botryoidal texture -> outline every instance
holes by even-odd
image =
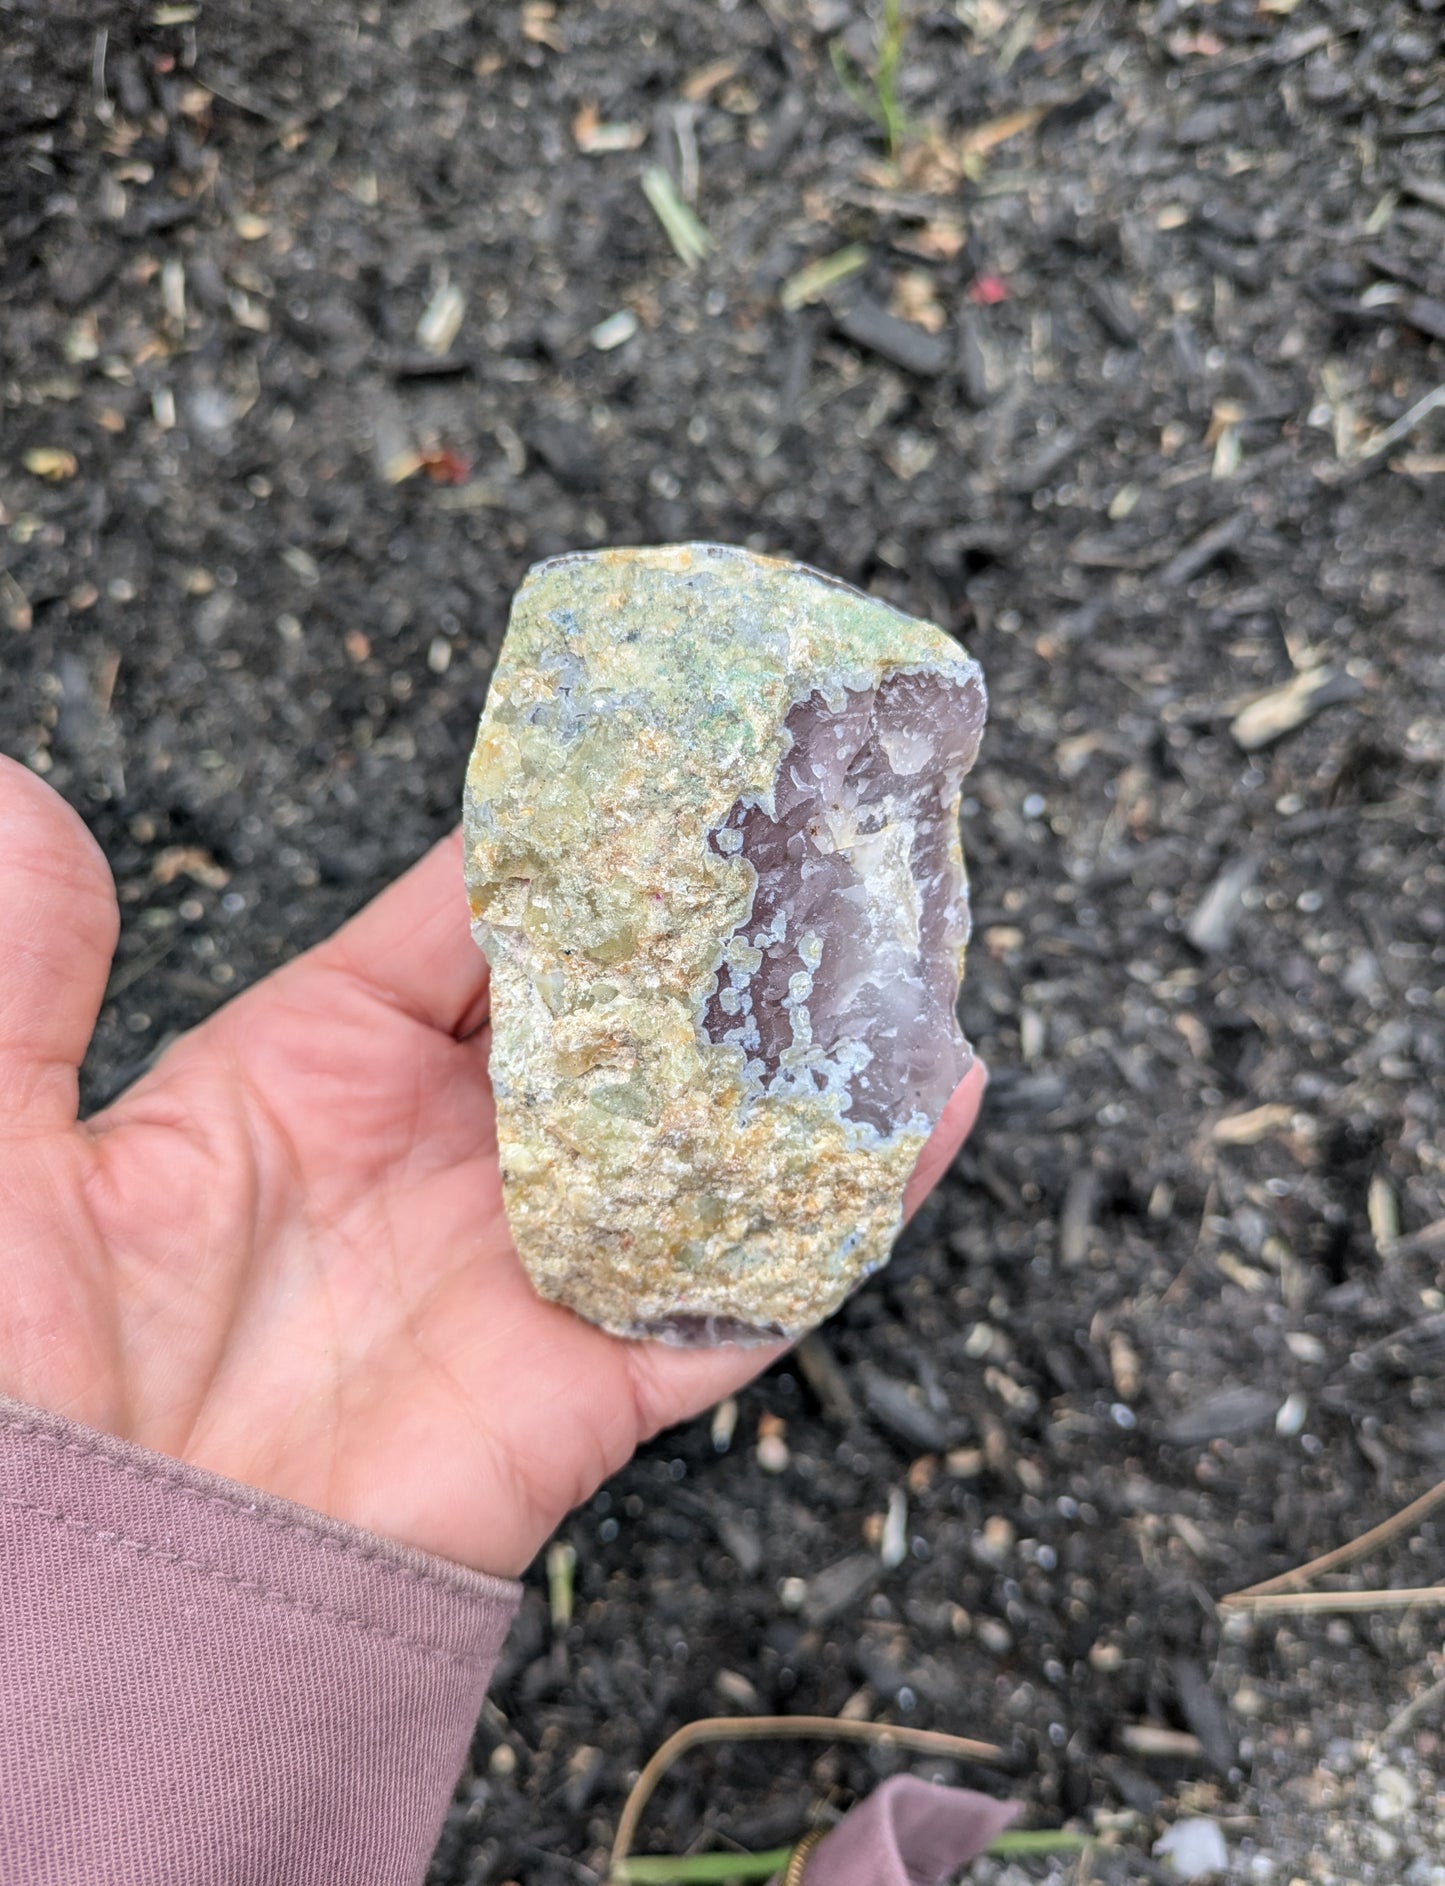
[[[466,876],[475,936],[492,965],[492,1060],[506,1216],[536,1289],[614,1333],[694,1343],[798,1334],[818,1321],[888,1257],[915,1158],[972,1057],[954,1015],[969,921],[959,822],[960,785],[978,750],[986,705],[980,669],[945,633],[811,570],[729,547],[701,544],[564,555],[533,568],[517,595],[468,771],[465,804]]]

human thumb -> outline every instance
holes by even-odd
[[[21,1136],[73,1124],[78,1110],[78,1069],[94,1029],[118,934],[118,911],[112,879],[103,855],[79,816],[58,795],[23,766],[0,755],[0,1137]]]

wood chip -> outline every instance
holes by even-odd
[[[961,141],[960,148],[966,156],[979,157],[984,156],[1004,143],[1033,128],[1045,116],[1046,107],[1034,106],[1015,111],[990,120],[968,132]]]
[[[447,355],[460,330],[465,311],[465,301],[461,291],[451,284],[443,283],[434,294],[417,324],[416,339],[432,356],[441,357]]]
[[[921,1393],[905,1382],[887,1375],[872,1362],[863,1362],[858,1369],[859,1387],[866,1404],[880,1426],[913,1449],[934,1453],[944,1453],[952,1438],[953,1421],[938,1414],[924,1400]]]
[[[1251,700],[1231,721],[1230,732],[1237,745],[1246,752],[1260,750],[1292,732],[1328,706],[1354,701],[1365,692],[1362,684],[1343,670],[1322,666],[1301,671],[1287,683]]]
[[[1185,1447],[1203,1446],[1217,1439],[1241,1439],[1272,1427],[1279,1399],[1277,1394],[1261,1388],[1238,1386],[1222,1389],[1191,1404],[1175,1415],[1164,1427],[1164,1438],[1173,1445]]]
[[[1238,547],[1249,533],[1254,519],[1249,511],[1241,509],[1202,533],[1166,564],[1160,575],[1160,583],[1167,589],[1182,587],[1196,577],[1227,551]]]
[[[574,1610],[576,1551],[569,1542],[554,1539],[547,1549],[546,1564],[551,1621],[554,1632],[559,1635],[565,1632],[570,1625]]]
[[[947,315],[939,300],[935,279],[929,271],[921,269],[901,270],[894,282],[889,311],[901,319],[912,322],[928,333],[939,334],[947,324]]]
[[[22,461],[25,469],[35,476],[52,483],[63,482],[76,476],[79,468],[78,460],[75,454],[65,449],[44,447],[38,447],[25,450]]]
[[[896,1487],[891,1490],[887,1514],[882,1527],[879,1548],[881,1562],[885,1569],[894,1570],[905,1561],[908,1553],[907,1521],[908,1509],[906,1496],[902,1488]]]
[[[11,631],[22,634],[28,632],[33,625],[33,609],[23,590],[8,571],[0,571],[0,618]]]
[[[532,43],[544,46],[559,53],[567,51],[567,43],[561,31],[555,23],[556,7],[548,0],[528,0],[521,12],[521,30],[524,38]]]
[[[1141,1366],[1139,1356],[1123,1332],[1116,1330],[1111,1334],[1109,1344],[1109,1363],[1115,1391],[1123,1401],[1131,1401],[1137,1396],[1141,1383]]]
[[[1243,1146],[1253,1145],[1279,1129],[1288,1125],[1293,1117],[1294,1108],[1281,1103],[1268,1103],[1242,1114],[1232,1115],[1217,1121],[1211,1131],[1211,1139],[1218,1145]]]
[[[1399,1238],[1399,1215],[1396,1195],[1388,1179],[1381,1172],[1371,1176],[1367,1192],[1367,1218],[1378,1253],[1387,1254]]]
[[[171,846],[162,851],[151,864],[151,877],[160,886],[169,886],[183,876],[207,889],[222,889],[230,882],[229,873],[217,863],[209,851],[197,846]]]
[[[1100,1192],[1099,1174],[1091,1167],[1077,1167],[1070,1176],[1059,1224],[1059,1252],[1061,1264],[1074,1268],[1087,1260],[1092,1226]]]
[[[966,240],[966,230],[961,222],[947,218],[933,218],[914,229],[903,232],[893,238],[892,246],[895,250],[927,260],[940,261],[953,260],[962,250]]]
[[[646,142],[647,132],[645,125],[632,122],[601,122],[596,104],[586,103],[578,111],[572,121],[572,136],[577,147],[583,154],[596,155],[635,150]]]
[[[814,1627],[826,1625],[844,1612],[873,1586],[882,1568],[874,1552],[861,1552],[825,1567],[808,1580],[801,1608],[804,1622]]]
[[[1262,1295],[1270,1289],[1272,1281],[1269,1275],[1246,1264],[1226,1251],[1218,1253],[1215,1260],[1216,1266],[1224,1276],[1251,1295]]]
[[[737,74],[739,63],[735,58],[721,58],[697,69],[685,79],[681,88],[681,96],[685,102],[698,103],[706,100],[715,89]]]
[[[715,1679],[715,1687],[726,1700],[753,1713],[759,1713],[762,1706],[761,1699],[754,1685],[743,1675],[728,1669],[722,1669]]]
[[[1120,1745],[1128,1752],[1141,1758],[1192,1759],[1203,1758],[1204,1750],[1200,1740],[1195,1734],[1146,1723],[1125,1725],[1120,1731]]]
[[[1186,926],[1186,937],[1194,948],[1207,955],[1220,954],[1230,947],[1242,911],[1244,894],[1253,883],[1257,867],[1251,858],[1241,858],[1227,863],[1212,881]]]
[[[716,1452],[725,1453],[729,1450],[737,1424],[739,1409],[737,1397],[727,1397],[714,1408],[711,1426],[711,1441]]]
[[[612,351],[634,337],[638,329],[638,318],[631,309],[623,309],[601,321],[589,332],[590,344],[599,351]]]
[[[767,1474],[776,1475],[786,1472],[791,1462],[791,1456],[783,1430],[785,1424],[771,1417],[776,1425],[768,1426],[769,1417],[764,1417],[756,1445],[755,1454],[758,1466]]]
[[[1222,1774],[1227,1774],[1237,1759],[1238,1753],[1227,1712],[1200,1663],[1191,1658],[1181,1656],[1172,1663],[1179,1706],[1189,1727],[1198,1739],[1203,1752],[1210,1765]]]
[[[794,1359],[826,1415],[840,1425],[846,1425],[857,1418],[857,1407],[843,1370],[823,1337],[814,1331],[803,1338],[794,1351]]]

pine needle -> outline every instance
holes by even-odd
[[[1445,1605],[1445,1586],[1413,1588],[1381,1588],[1369,1590],[1326,1592],[1282,1591],[1260,1594],[1243,1593],[1231,1594],[1220,1602],[1220,1608],[1252,1615],[1275,1615],[1295,1613],[1350,1613]]]
[[[1259,1607],[1254,1601],[1272,1594],[1294,1590],[1321,1576],[1353,1563],[1416,1525],[1445,1500],[1445,1479],[1388,1518],[1350,1541],[1293,1569],[1223,1597],[1219,1602],[1221,1608],[1259,1610],[1281,1607]]]

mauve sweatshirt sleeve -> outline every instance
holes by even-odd
[[[0,1881],[46,1886],[394,1886],[422,1880],[496,1659],[518,1601],[519,1589],[0,1396]]]

